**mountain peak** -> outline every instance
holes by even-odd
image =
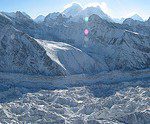
[[[107,20],[108,21],[112,21],[112,19],[106,14],[105,14],[99,6],[95,7],[91,7],[93,6],[89,7],[88,7],[83,10],[80,14],[81,15],[84,17],[86,16],[90,16],[94,14],[97,15],[103,19]]]
[[[55,13],[49,13],[45,18],[45,20],[48,20],[55,19],[60,15],[62,14],[58,12],[53,12]]]
[[[46,16],[40,15],[33,20],[38,23],[39,23],[44,21],[45,17]]]
[[[32,20],[32,18],[27,14],[24,12],[18,11],[14,14],[16,15],[12,17],[15,18],[26,20]]]
[[[14,18],[21,18],[28,19],[32,19],[29,15],[24,12],[18,11],[14,12],[3,12],[1,13],[7,16],[7,17]]]
[[[130,17],[134,20],[143,21],[142,17],[141,17],[137,14],[134,15]]]
[[[72,3],[72,7],[75,6],[73,7],[78,7],[83,8],[79,5],[81,4],[76,3]]]
[[[80,11],[82,11],[83,8],[78,4],[77,3],[73,3],[73,4],[62,12],[64,14],[69,17],[69,16],[73,16],[72,17],[77,15]]]

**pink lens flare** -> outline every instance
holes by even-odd
[[[84,33],[86,36],[89,34],[89,30],[87,29],[86,30],[85,28]]]

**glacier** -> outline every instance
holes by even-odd
[[[76,87],[78,88],[73,88],[65,90],[56,90],[52,91],[44,90],[34,93],[29,93],[20,99],[13,102],[8,103],[4,104],[0,104],[0,123],[16,123],[20,124],[27,123],[34,123],[41,124],[46,123],[69,124],[77,124],[81,123],[92,124],[123,124],[127,123],[132,124],[148,124],[150,121],[149,119],[150,115],[148,102],[149,102],[149,88],[134,87],[126,88],[120,91],[117,91],[115,94],[108,97],[101,98],[97,98],[93,96],[87,87],[80,87],[82,88]]]

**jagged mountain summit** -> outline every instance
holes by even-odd
[[[86,17],[90,17],[91,15],[95,14],[99,15],[102,19],[104,19],[108,21],[112,21],[112,20],[108,15],[104,13],[100,7],[101,6],[94,7],[90,6],[92,7],[83,8],[78,4],[74,3],[73,5],[72,3],[72,6],[63,11],[62,14],[66,15],[68,17],[72,16],[70,17],[72,17],[71,21],[75,21],[76,22],[80,21]]]
[[[96,14],[97,15],[103,19],[108,21],[112,21],[112,20],[108,15],[104,13],[100,7],[101,6],[96,6],[98,7],[88,7],[82,10],[78,15],[78,16],[85,17],[87,17],[85,16],[89,17],[94,14]]]
[[[44,21],[45,17],[46,16],[40,15],[39,16],[34,19],[34,20],[36,23],[40,23]]]
[[[18,12],[9,12],[11,13],[5,12],[1,12],[4,14],[12,18],[21,18],[19,19],[23,18],[26,19],[24,18],[32,19],[29,15],[24,12],[16,11]]]
[[[79,12],[81,12],[83,8],[78,4],[77,3],[73,3],[72,6],[71,6],[63,11],[62,14],[64,14],[68,17],[72,16],[72,17],[76,16]]]
[[[132,18],[133,20],[144,21],[142,18],[143,17],[141,17],[137,14],[134,15],[129,18]]]
[[[124,24],[126,24],[130,26],[143,25],[141,24],[145,23],[138,20],[135,20],[131,18],[128,18],[124,20],[123,23]]]
[[[46,20],[56,19],[60,14],[61,16],[61,13],[57,12],[53,12],[55,13],[51,13],[46,16],[45,19]]]
[[[114,18],[113,20],[114,22],[122,24],[125,20],[132,20],[137,21],[144,22],[143,18],[141,17],[137,14],[134,15],[129,18],[119,18],[121,19],[117,18]]]
[[[148,26],[149,28],[150,26],[150,22],[149,24],[150,20],[150,17],[149,19],[145,21],[140,19],[128,18],[124,20],[123,24],[128,24],[126,25],[134,26],[136,29],[136,26],[144,26],[140,28],[142,29],[140,30],[143,30],[143,28]],[[139,30],[138,28],[137,32]],[[140,18],[140,17],[139,16],[139,18]]]
[[[3,13],[5,12],[1,13],[11,20],[12,24],[12,26],[21,31],[28,34],[29,35],[35,38],[42,39],[52,40],[54,36],[51,34],[50,33],[49,28],[47,26],[40,24],[37,23],[32,19],[28,16],[23,14],[22,12],[18,11],[15,13],[13,13],[14,16],[10,16],[12,15],[12,13]]]
[[[123,22],[123,25],[128,27],[128,29],[134,32],[136,32],[146,36],[149,36],[150,32],[150,25],[149,20],[145,21],[142,21],[134,20],[130,18],[127,18],[129,19],[125,19]]]
[[[45,25],[52,27],[55,25],[61,24],[62,25],[66,23],[66,21],[70,19],[70,18],[65,15],[61,13],[58,12],[54,13],[56,12],[52,13],[51,13],[46,16],[43,23]]]

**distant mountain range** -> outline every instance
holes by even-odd
[[[145,21],[141,18],[143,17],[141,17],[137,14],[134,15],[128,18],[127,19],[133,19],[135,21],[139,21],[143,22]],[[116,18],[112,19],[115,21],[113,22],[119,23],[123,23],[124,19],[125,21],[126,19],[126,18],[122,18],[120,19]]]
[[[149,38],[150,40],[149,34],[150,30],[149,21],[143,22],[131,19],[126,19],[122,25],[111,22],[106,19],[102,19],[99,15],[93,14],[89,19],[88,26],[84,21],[84,20],[76,22],[72,22],[72,17],[68,17],[64,14],[58,12],[56,13],[51,13],[45,17],[43,22],[37,23],[26,14],[19,11],[15,13],[1,13],[1,20],[7,20],[13,28],[21,31],[28,34],[34,38],[46,40],[52,40],[58,42],[63,42],[67,43],[76,47],[85,53],[89,61],[91,59],[88,63],[81,61],[82,64],[80,65],[80,59],[77,60],[77,62],[83,69],[85,71],[73,71],[69,69],[71,67],[65,65],[64,61],[68,61],[67,58],[63,57],[64,60],[60,58],[59,62],[55,60],[54,61],[61,66],[62,70],[64,68],[65,73],[69,72],[70,74],[87,72],[85,73],[91,73],[90,68],[96,66],[100,67],[97,71],[95,68],[95,73],[104,70],[127,70],[142,69],[150,67],[149,56],[150,49],[149,46]],[[92,12],[101,9],[98,7],[96,8],[88,8],[81,10],[80,15],[85,15],[81,13],[89,12],[88,15],[92,14]],[[85,28],[89,28],[89,36],[85,42],[85,37],[83,32]],[[6,25],[5,21],[1,21],[1,25]],[[73,5],[73,8],[80,7],[77,5]],[[75,49],[73,54],[76,54]],[[86,63],[85,67],[82,66]],[[94,11],[88,11],[92,9]],[[101,13],[103,11],[97,11]],[[139,30],[139,26],[142,28]],[[19,41],[22,39],[18,39]],[[67,52],[64,53],[67,54]],[[38,41],[33,41],[36,42]],[[62,55],[65,56],[67,55]]]
[[[63,11],[62,14],[66,15],[67,17],[72,16],[73,17],[72,21],[79,21],[79,20],[84,18],[87,17],[91,16],[93,14],[99,15],[100,17],[106,20],[111,21],[113,20],[108,16],[108,15],[103,12],[99,6],[95,7],[88,7],[84,9],[78,4],[72,4],[72,6]]]

